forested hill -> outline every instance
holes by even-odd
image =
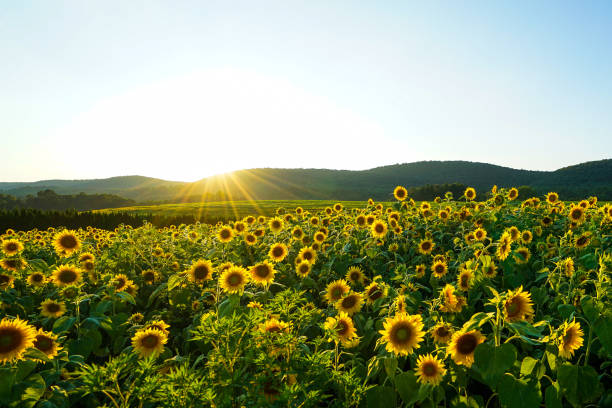
[[[76,194],[82,192],[90,194],[113,194],[140,202],[161,201],[169,202],[186,201],[206,201],[232,199],[328,199],[363,200],[371,197],[377,200],[390,199],[390,193],[396,185],[403,185],[408,188],[455,183],[472,186],[481,191],[490,189],[494,185],[505,187],[530,186],[538,195],[553,190],[558,191],[563,199],[577,199],[596,194],[600,199],[612,200],[612,158],[579,164],[554,171],[535,171],[516,169],[484,163],[461,161],[426,161],[385,166],[361,171],[318,169],[288,169],[266,168],[242,170],[231,173],[211,177],[192,183],[176,182],[137,176],[115,177],[110,179],[69,181],[65,180],[43,181],[32,183],[0,183],[0,192],[22,197],[46,189],[52,189],[59,194]]]

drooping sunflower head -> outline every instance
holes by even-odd
[[[27,348],[33,347],[36,332],[35,328],[31,326],[25,321],[18,318],[13,319],[3,318],[0,322],[0,363],[6,363],[21,359],[23,354]]]
[[[265,286],[269,285],[274,279],[275,272],[274,265],[267,261],[263,261],[255,265],[249,270],[251,278],[254,282],[260,285]]]
[[[402,186],[398,186],[394,189],[393,194],[396,200],[400,201],[404,201],[407,198],[408,194],[407,190]]]
[[[450,340],[453,334],[453,327],[448,323],[443,322],[445,321],[440,321],[431,329],[431,333],[433,338],[435,342],[442,344],[447,344]]]
[[[146,284],[152,284],[159,280],[159,274],[156,270],[150,269],[147,270],[144,270],[141,272],[141,276]]]
[[[78,284],[82,279],[82,277],[80,269],[74,266],[68,265],[61,265],[55,269],[52,275],[53,282],[58,286],[61,287]]]
[[[454,362],[459,365],[464,365],[470,368],[474,361],[474,352],[476,348],[480,343],[484,342],[485,338],[478,330],[473,330],[471,331],[462,331],[454,333],[448,346],[447,351],[451,356]]]
[[[153,320],[151,321],[145,325],[145,329],[154,329],[158,330],[162,332],[166,335],[169,335],[170,331],[169,332],[170,325],[169,325],[163,320]]]
[[[526,320],[531,320],[534,313],[533,304],[531,300],[531,294],[522,290],[522,286],[514,291],[508,291],[504,304],[504,314],[505,320],[510,322]]]
[[[564,322],[560,328],[557,340],[559,352],[559,356],[563,358],[571,358],[574,352],[580,348],[583,344],[584,333],[581,328],[580,323],[575,321],[569,322]]]
[[[277,319],[278,318],[272,317],[274,318],[269,319],[264,323],[259,326],[260,332],[265,333],[271,333],[288,332],[290,327],[291,326],[287,323]]]
[[[1,244],[1,248],[5,255],[8,256],[12,256],[17,254],[23,250],[24,248],[23,244],[19,241],[15,239],[9,239],[7,240],[3,240]]]
[[[116,292],[123,292],[132,281],[124,274],[118,274],[113,278],[112,283],[114,287]]]
[[[528,262],[531,257],[531,253],[527,247],[520,247],[516,249],[516,253],[513,257],[518,264],[524,264],[528,263]]]
[[[350,291],[350,287],[344,279],[340,279],[342,280],[337,280],[327,285],[326,292],[324,296],[328,303],[335,303],[343,297]]]
[[[229,293],[242,293],[247,282],[248,278],[247,271],[243,268],[239,266],[233,266],[223,272],[220,278],[220,285],[222,289]]]
[[[14,287],[14,277],[11,275],[3,273],[0,273],[0,289],[2,290],[6,290]]]
[[[432,240],[428,239],[423,239],[419,244],[418,251],[422,254],[426,255],[431,253],[435,246],[435,244]]]
[[[533,234],[529,230],[525,230],[521,232],[521,237],[520,239],[523,244],[530,244],[533,238]]]
[[[419,356],[416,362],[417,366],[417,370],[416,370],[418,381],[424,384],[438,385],[446,373],[446,370],[443,362],[430,354]]]
[[[43,329],[38,329],[37,333],[36,333],[33,345],[35,348],[41,351],[46,354],[48,358],[52,358],[58,354],[58,352],[61,348],[57,342],[57,336],[51,332],[47,332],[42,330]]]
[[[425,264],[420,264],[415,267],[415,273],[416,277],[420,279],[421,278],[425,275],[426,269],[427,269]]]
[[[379,299],[384,298],[387,294],[387,290],[388,290],[386,286],[377,282],[372,282],[366,287],[364,292],[367,304],[372,304]]]
[[[150,328],[137,331],[131,340],[133,349],[139,354],[141,358],[152,356],[155,357],[163,352],[164,346],[167,342],[167,335],[158,329]]]
[[[497,247],[496,252],[496,256],[501,260],[505,260],[511,252],[511,248],[512,240],[508,232],[504,232],[500,238]]]
[[[246,225],[244,222],[240,221],[236,221],[234,224],[234,230],[235,230],[237,234],[239,234],[243,233],[246,229]]]
[[[448,271],[448,267],[445,261],[443,261],[439,260],[434,262],[431,268],[433,276],[437,278],[441,278],[446,275]]]
[[[41,303],[41,314],[46,317],[50,317],[55,318],[62,316],[67,310],[64,302],[60,302],[49,299],[47,299]]]
[[[347,313],[350,316],[360,311],[362,307],[363,303],[363,295],[357,292],[353,292],[345,296],[336,302],[335,306],[338,311]]]
[[[64,230],[54,235],[54,247],[57,254],[61,256],[70,256],[74,252],[79,251],[81,247],[81,241],[76,232],[72,230]]]
[[[79,255],[79,263],[90,261],[94,262],[95,260],[95,256],[91,253],[89,252],[85,252]]]
[[[422,319],[420,315],[410,315],[403,313],[398,313],[395,317],[386,319],[384,323],[384,330],[379,331],[382,336],[380,341],[386,344],[386,350],[397,355],[407,355],[412,354],[414,350],[419,348],[424,336]]]
[[[386,235],[388,231],[388,227],[386,223],[384,221],[380,220],[375,220],[372,224],[370,230],[371,233],[373,237],[378,238],[384,238]]]
[[[579,249],[583,249],[589,245],[591,241],[591,238],[590,233],[587,232],[575,238],[574,246]]]
[[[470,269],[463,269],[458,276],[458,278],[457,285],[459,289],[465,292],[469,291],[470,287],[472,286],[474,275],[473,271]]]
[[[482,270],[484,275],[489,278],[494,278],[497,274],[497,268],[495,264],[496,263],[490,262],[489,264],[485,265],[483,265]]]
[[[199,259],[192,264],[188,272],[189,280],[196,283],[202,283],[208,280],[212,279],[214,269],[210,260]]]
[[[271,246],[268,255],[274,262],[280,262],[284,260],[288,253],[288,249],[286,245],[283,243],[276,243]]]

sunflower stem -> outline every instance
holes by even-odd
[[[589,327],[589,334],[587,342],[587,346],[585,354],[585,357],[584,366],[587,366],[588,364],[588,359],[592,342],[593,332],[592,326],[588,325]]]

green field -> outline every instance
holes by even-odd
[[[249,215],[262,215],[269,216],[275,214],[277,208],[283,208],[290,211],[298,207],[302,207],[306,211],[314,212],[334,205],[339,202],[346,208],[363,208],[366,202],[362,201],[339,201],[317,200],[259,200],[255,201],[229,201],[198,203],[170,204],[123,207],[93,211],[98,213],[121,212],[142,215],[173,217],[194,216],[194,218],[203,220],[210,219],[239,219]]]

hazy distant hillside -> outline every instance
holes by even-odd
[[[492,185],[505,186],[531,186],[539,193],[554,189],[562,194],[562,198],[571,199],[581,198],[588,195],[597,195],[602,199],[612,200],[612,159],[577,164],[551,172],[522,170],[482,163],[462,161],[426,161],[385,166],[363,171],[316,169],[281,169],[269,168],[242,170],[227,174],[210,177],[193,183],[175,182],[139,176],[131,176],[94,180],[53,180],[30,183],[0,183],[0,192],[18,196],[33,195],[40,190],[52,189],[59,194],[96,193],[114,194],[140,202],[155,201],[200,201],[203,197],[208,200],[233,199],[327,199],[362,200],[371,197],[378,200],[390,198],[390,193],[397,184],[412,187],[434,184],[459,183],[472,186],[479,190],[488,190]]]

